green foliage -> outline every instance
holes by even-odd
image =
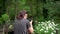
[[[48,17],[49,19],[54,18],[55,16],[58,16],[59,17],[60,15],[59,14],[60,14],[60,11],[59,8],[60,8],[60,1],[55,1],[55,0],[9,0],[9,1],[7,0],[7,1],[5,1],[5,4],[7,4],[5,5],[6,8],[5,9],[6,9],[6,13],[8,13],[11,16],[11,18],[15,19],[13,18],[18,13],[18,10],[27,10],[30,14],[29,15],[32,16],[33,15],[34,17],[40,17],[43,16],[43,6],[44,8],[48,9]],[[3,2],[3,0],[0,0],[0,3],[1,4],[0,7],[2,7],[3,5],[2,2]],[[5,12],[3,11],[4,9],[1,8],[1,11],[3,11],[3,12],[1,12],[2,13]],[[10,2],[8,3],[8,2]],[[31,9],[33,9],[31,10]],[[36,16],[36,15],[38,15]],[[46,2],[46,3],[45,3]],[[3,7],[4,8],[4,7]],[[59,16],[58,15],[59,15]],[[44,18],[43,19],[44,19]]]
[[[2,19],[0,17],[0,25],[2,25]]]
[[[2,0],[0,0],[0,18],[1,16],[1,15],[5,13],[3,10],[4,10],[4,8],[3,4],[4,4]]]
[[[10,19],[8,15],[7,14],[3,14],[2,17],[3,21],[7,22],[11,20]]]
[[[8,15],[7,14],[3,14],[1,18],[0,19],[0,24],[2,25],[7,24],[7,26],[10,21],[10,19]]]
[[[16,17],[19,11],[19,10],[27,10],[28,14],[29,14],[29,17],[32,17],[34,20],[38,20],[39,21],[51,20],[54,19],[55,23],[60,23],[60,0],[5,0],[4,2],[3,0],[0,0],[0,14],[1,16],[0,16],[0,24],[3,24],[4,22],[9,22],[11,18],[11,20],[14,20],[16,15]],[[43,8],[47,9],[48,11],[45,11],[45,12],[43,11],[44,9]],[[35,23],[33,24],[34,26],[39,23],[38,23],[35,24]],[[43,15],[47,13],[48,15]],[[4,14],[4,13],[7,13],[7,14]],[[45,18],[45,16],[48,18]],[[8,14],[8,15],[7,14]]]
[[[55,2],[50,1],[45,4],[44,5],[45,8],[48,9],[48,18],[50,19],[54,19],[56,22],[60,19],[57,17],[60,17],[59,13],[60,13],[59,9],[60,3],[60,1],[53,1]]]

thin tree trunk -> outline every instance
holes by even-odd
[[[9,26],[5,25],[5,30],[6,34],[8,34],[8,27]]]
[[[36,7],[37,15],[35,16],[38,16],[38,0],[36,0]]]
[[[3,0],[3,12],[7,11],[4,9],[6,8],[5,4],[5,0]],[[5,34],[4,31],[4,24],[3,27],[3,34]]]
[[[33,9],[32,0],[28,0],[30,8],[31,14],[33,11]],[[32,16],[29,17],[33,18],[33,13]]]
[[[56,30],[56,34],[58,34],[58,30]]]
[[[28,0],[30,1],[29,4],[30,2],[30,7],[31,13],[33,11],[32,6],[32,0]]]
[[[15,18],[16,20],[17,12],[17,6],[18,8],[17,1],[19,0],[15,0]]]
[[[3,28],[3,34],[5,34],[4,31],[4,25]]]

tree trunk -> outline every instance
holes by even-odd
[[[36,0],[36,7],[37,15],[35,16],[38,16],[38,7],[39,9],[38,4],[38,0]]]
[[[5,34],[4,31],[4,25],[3,28],[3,34]]]
[[[15,18],[16,20],[17,12],[18,8],[16,7],[18,7],[17,2],[19,0],[15,0]]]
[[[56,30],[56,34],[58,34],[58,30]]]
[[[5,25],[5,33],[8,34],[8,27],[9,26]]]

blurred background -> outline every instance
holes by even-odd
[[[28,16],[28,19],[30,19],[30,20],[33,19],[33,26],[35,31],[34,31],[34,34],[60,34],[60,0],[0,0],[0,34],[4,34],[5,33],[5,34],[13,34],[12,28],[13,29],[14,21],[18,13],[20,10],[27,10],[29,16]],[[52,26],[52,28],[55,27],[54,29],[55,32],[52,31],[50,31],[51,29],[48,28],[49,30],[48,31],[50,31],[50,32],[46,33],[43,32],[43,31],[46,31],[44,29],[42,29],[43,27],[45,27],[45,26],[41,26],[41,24],[40,23],[44,22],[43,23],[47,23],[47,22],[51,23],[53,25],[52,23],[54,23],[54,24],[58,24],[57,26]],[[38,28],[41,28],[43,31],[40,31],[40,29],[38,29]],[[57,27],[58,29],[56,29]],[[46,22],[46,21],[48,21]],[[39,25],[40,24],[40,25]],[[48,25],[49,25],[49,24]],[[42,28],[41,28],[42,27]],[[36,28],[37,28],[37,29]],[[52,33],[51,33],[52,32]]]

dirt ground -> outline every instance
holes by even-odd
[[[3,32],[0,32],[0,34],[3,34]]]

